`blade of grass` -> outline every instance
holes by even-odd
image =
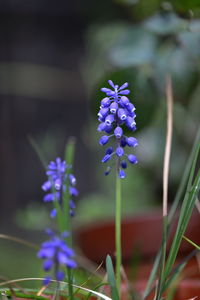
[[[188,159],[186,165],[184,169],[184,172],[179,187],[172,205],[168,214],[169,222],[171,222],[175,214],[175,212],[177,208],[181,198],[184,192],[185,189],[186,191],[186,187],[190,172],[191,169],[198,150],[200,138],[200,126],[199,128],[196,135],[194,143],[192,148]]]
[[[1,283],[0,282],[0,287],[5,285],[9,285],[14,283],[28,281],[44,281],[44,278],[22,278],[18,279],[15,279],[11,280]],[[94,295],[99,297],[105,300],[114,300],[116,299],[112,299],[109,297],[100,293],[87,288],[85,288],[74,284],[72,285],[76,288],[80,288],[82,291],[86,292],[90,292]],[[61,281],[59,282],[63,284],[64,285],[68,285],[68,283],[66,282]],[[55,283],[58,281],[54,280],[52,280],[50,281]]]
[[[169,171],[171,151],[172,140],[173,126],[173,97],[171,77],[167,75],[166,82],[166,89],[167,111],[167,123],[166,140],[164,157],[163,170],[163,224],[162,241],[161,250],[160,271],[158,281],[158,285],[156,291],[155,300],[159,300],[161,297],[163,286],[165,282],[165,268],[166,252],[167,244],[168,222],[168,195],[169,175]]]
[[[160,268],[160,272],[158,281],[158,285],[156,291],[155,299],[158,300],[161,298],[161,297],[163,286],[165,282],[165,264],[166,254],[167,236],[167,221],[168,223],[167,215],[163,217],[163,233],[162,238],[161,253]]]
[[[196,197],[200,187],[200,170],[199,170],[193,185],[190,191],[187,192],[184,198],[183,202],[176,232],[173,240],[172,243],[167,261],[165,270],[165,274],[166,278],[168,277],[171,271],[177,255],[181,242],[183,236],[187,227],[190,218],[194,207],[195,205]],[[192,167],[191,173],[193,173],[193,169]]]
[[[93,290],[95,291],[100,288],[106,285],[108,285],[108,283],[100,283],[94,287]],[[85,300],[89,300],[92,295],[92,293],[90,292],[85,299]]]
[[[191,171],[193,163],[197,158],[199,150],[200,130],[200,128],[199,128],[192,148],[184,170],[184,172],[179,187],[172,205],[169,211],[168,218],[169,223],[168,226],[168,236],[169,234],[170,228],[177,208],[186,187],[187,181],[190,175],[190,171]],[[161,254],[161,253],[160,249],[155,259],[153,267],[146,287],[143,295],[144,299],[148,296],[152,289],[151,287],[153,283],[155,280],[159,265]],[[193,171],[191,175],[193,176]]]
[[[36,249],[38,250],[39,248],[37,245],[26,240],[20,238],[16,238],[16,237],[4,234],[0,234],[0,239],[5,239],[16,242],[23,245],[27,246],[31,248]]]
[[[176,267],[174,267],[167,281],[166,282],[164,289],[164,291],[168,288],[171,283],[172,281],[173,283],[173,278],[176,277],[177,273],[179,276],[181,272],[184,268],[190,259],[195,256],[198,252],[198,250],[196,249],[194,250],[190,253],[190,254],[185,257],[184,258]]]
[[[111,258],[109,255],[107,255],[106,260],[106,268],[108,276],[108,282],[111,289],[111,293],[112,297],[113,300],[117,300],[121,299],[119,297],[117,286],[116,283],[114,270]]]
[[[184,239],[193,246],[197,249],[200,250],[200,246],[199,246],[195,243],[185,236],[183,236],[183,240]]]

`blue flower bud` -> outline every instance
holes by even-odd
[[[74,209],[73,210],[76,208],[75,204],[73,200],[70,200],[69,203],[70,209]]]
[[[111,87],[115,89],[115,86],[113,82],[111,81],[113,80],[108,80],[108,84],[109,83]]]
[[[114,150],[113,151],[113,147],[110,147],[106,149],[106,154],[112,154]]]
[[[50,215],[51,218],[55,218],[57,214],[57,210],[55,208],[51,210]]]
[[[48,285],[51,281],[52,279],[52,277],[50,276],[46,276],[43,281],[44,286]]]
[[[53,262],[50,258],[49,260],[44,261],[43,265],[43,269],[46,271],[48,271],[52,268],[53,264]]]
[[[109,111],[109,108],[101,108],[99,112],[98,111],[98,115],[100,118],[104,118],[108,115]]]
[[[107,92],[111,92],[112,90],[108,88],[101,88],[101,91],[107,93]]]
[[[104,123],[100,123],[97,129],[99,132],[104,131],[107,125],[107,124],[103,122]]]
[[[127,110],[131,113],[135,111],[135,106],[131,103],[129,102],[126,106]]]
[[[121,86],[120,86],[119,90],[121,90],[127,87],[128,87],[128,83],[127,82],[125,83]]]
[[[56,278],[58,281],[62,281],[65,277],[65,273],[64,272],[59,270],[59,271],[56,272]]]
[[[118,109],[118,113],[117,111],[118,116],[122,121],[126,120],[127,116],[126,111],[122,108]]]
[[[102,162],[103,163],[104,163],[108,161],[109,159],[110,161],[111,155],[109,154],[107,154],[103,157]]]
[[[113,114],[109,114],[106,118],[105,121],[107,125],[111,125],[114,121],[115,119]]]
[[[122,179],[126,177],[126,173],[122,170],[120,168],[119,173],[119,178],[120,178]]]
[[[109,107],[110,103],[110,99],[107,97],[106,97],[102,99],[101,102],[101,108],[104,108]]]
[[[54,201],[55,196],[53,195],[55,194],[50,193],[48,194],[46,194],[43,199],[44,202],[49,202]]]
[[[114,131],[114,136],[115,134],[116,138],[121,138],[123,134],[123,132],[122,128],[118,126],[119,127],[116,127]]]
[[[128,137],[127,139],[126,137],[126,142],[129,147],[136,147],[138,144],[138,142],[136,138],[132,137]]]
[[[112,132],[113,128],[113,126],[111,125],[106,125],[106,128],[104,130],[107,134],[108,132],[108,134]]]
[[[71,196],[78,196],[78,191],[75,187],[71,187],[70,185],[69,190],[69,192]]]
[[[122,147],[117,147],[116,150],[116,154],[119,158],[120,157],[124,155],[124,151]]]
[[[122,96],[120,100],[120,102],[124,107],[128,105],[130,103],[128,98],[126,96]]]
[[[127,164],[125,160],[121,161],[121,166],[124,170],[125,169],[127,168]]]
[[[131,92],[128,90],[122,90],[124,91],[120,91],[119,94],[123,95],[127,95]]]
[[[45,191],[47,191],[51,189],[52,185],[50,181],[46,181],[42,186],[42,189]]]
[[[107,167],[106,171],[104,173],[105,176],[109,175],[110,171],[111,171],[111,167],[109,167],[111,166]]]
[[[69,175],[70,183],[71,185],[75,185],[76,183],[76,179],[74,175],[72,174]]]
[[[114,96],[115,94],[115,92],[113,91],[108,92],[106,93],[108,97],[109,96]]]
[[[128,157],[129,162],[133,164],[136,164],[138,162],[136,156],[132,154],[129,154]]]
[[[100,146],[101,145],[104,145],[108,142],[109,138],[109,136],[105,135],[101,137],[99,141]]]
[[[111,103],[110,108],[110,112],[114,114],[116,113],[118,108],[118,104],[116,102],[112,102],[114,103]]]
[[[131,129],[135,127],[136,123],[134,119],[135,118],[133,118],[129,116],[128,116],[126,120],[126,125]]]
[[[126,145],[126,139],[124,138],[122,138],[120,142],[120,146],[123,147],[127,146]]]
[[[58,177],[55,181],[54,185],[56,190],[60,190],[62,185],[62,180],[59,178]]]

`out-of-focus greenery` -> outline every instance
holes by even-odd
[[[136,151],[139,162],[137,166],[130,166],[123,184],[123,212],[131,214],[152,206],[161,202],[162,192],[162,169],[165,139],[166,115],[166,99],[165,94],[166,76],[170,75],[172,79],[174,99],[174,130],[170,177],[170,200],[172,201],[178,184],[199,123],[200,108],[199,103],[200,81],[200,22],[199,18],[200,1],[181,1],[177,0],[166,2],[155,0],[148,1],[140,0],[115,0],[115,5],[121,7],[121,18],[117,17],[113,20],[108,20],[103,23],[95,23],[90,26],[87,36],[87,51],[88,55],[84,67],[86,82],[91,98],[91,110],[95,116],[99,107],[100,101],[104,96],[100,88],[107,85],[107,80],[112,79],[114,83],[119,84],[129,82],[131,91],[130,98],[136,106],[137,121],[137,130],[133,135],[139,139],[139,145]],[[97,137],[98,133],[95,134],[94,129],[97,124],[97,118],[92,118],[90,136],[96,137],[90,142],[94,151],[98,153],[97,177],[102,187],[102,195],[89,195],[80,201],[78,214],[87,220],[93,214],[94,218],[106,216],[114,213],[114,177],[110,176],[103,178],[103,165],[99,167],[104,151],[103,147],[98,146]],[[107,210],[102,209],[106,205]]]

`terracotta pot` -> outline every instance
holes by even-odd
[[[129,266],[135,251],[139,252],[140,258],[143,263],[139,271],[139,278],[147,278],[151,269],[151,263],[156,254],[159,249],[161,243],[162,229],[162,218],[160,211],[140,215],[130,218],[130,217],[122,220],[121,235],[122,233],[122,257],[124,266]],[[100,223],[95,223],[85,226],[78,230],[76,237],[77,237],[77,242],[83,254],[89,259],[97,263],[103,262],[108,254],[114,257],[115,247],[115,228],[113,220]],[[198,213],[194,212],[191,218],[185,235],[196,243],[200,245],[200,237],[199,233],[200,223],[200,217]],[[181,244],[179,257],[181,260],[181,255],[185,255],[194,249],[188,242],[184,241]],[[174,224],[172,229],[171,238],[172,239],[177,224]],[[193,264],[195,266],[196,270],[199,274],[195,261]]]
[[[133,257],[134,249],[140,250],[140,255],[146,257],[152,257],[158,250],[160,246],[162,233],[162,221],[161,212],[154,212],[152,213],[139,215],[131,218],[130,217],[122,220],[121,235],[122,233],[122,255],[124,261],[129,260]],[[113,220],[100,223],[94,223],[80,228],[77,232],[77,240],[81,250],[89,259],[98,263],[105,259],[107,254],[114,255],[115,247],[115,228]],[[199,233],[200,221],[200,217],[198,213],[193,213],[192,217],[185,235],[196,243],[200,245],[200,237]],[[183,255],[194,249],[187,241],[183,241],[181,245],[180,251]],[[175,229],[175,224],[172,230],[172,236]]]

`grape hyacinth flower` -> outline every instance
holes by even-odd
[[[55,161],[51,161],[48,166],[47,169],[46,174],[48,178],[48,179],[42,186],[43,191],[47,192],[43,199],[44,202],[49,202],[58,201],[61,206],[62,206],[62,198],[63,194],[66,190],[66,186],[68,187],[68,191],[72,199],[70,199],[70,215],[73,216],[74,212],[75,204],[72,198],[78,196],[78,191],[75,186],[76,184],[76,179],[74,175],[72,174],[68,174],[66,170],[71,168],[71,166],[67,165],[65,161],[63,161],[58,157]],[[56,210],[55,208],[51,211],[50,215],[53,219],[56,215]]]
[[[54,269],[54,273],[56,280],[61,281],[65,278],[65,274],[63,270],[63,266],[65,268],[73,269],[77,266],[76,262],[72,259],[75,255],[73,250],[69,247],[68,246],[64,238],[67,237],[67,233],[65,232],[60,235],[62,236],[58,236],[53,232],[50,229],[45,232],[50,236],[50,240],[43,242],[40,249],[37,254],[38,257],[44,260],[43,267],[44,271],[48,272],[49,271],[53,269]],[[49,282],[52,278],[51,276],[47,276],[44,281],[44,284],[48,284]]]
[[[131,154],[127,154],[124,149],[127,146],[131,148],[135,147],[139,144],[135,137],[128,137],[124,135],[124,127],[128,128],[132,132],[136,130],[135,113],[135,107],[129,100],[127,96],[130,92],[127,88],[129,83],[125,83],[121,86],[115,85],[110,79],[108,82],[112,89],[108,88],[102,88],[101,91],[105,93],[106,97],[101,100],[101,104],[100,109],[98,113],[98,119],[100,123],[97,130],[100,132],[104,132],[107,134],[100,137],[99,144],[103,146],[107,144],[112,137],[114,137],[116,142],[115,148],[111,147],[108,147],[105,152],[105,155],[102,160],[103,163],[110,161],[113,157],[115,155],[117,159],[117,168],[118,174],[120,178],[125,178],[126,176],[124,169],[128,168],[127,167],[127,162],[133,164],[137,164],[137,159],[135,155]],[[109,174],[111,170],[110,165],[106,170],[105,175]]]

